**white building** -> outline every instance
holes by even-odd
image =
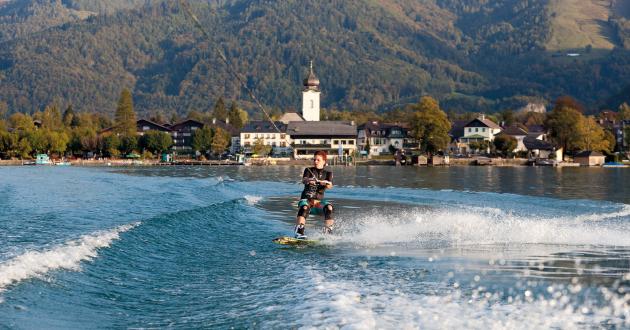
[[[315,75],[313,71],[313,65],[311,60],[310,67],[310,71],[306,79],[304,79],[303,84],[304,87],[302,93],[303,102],[302,103],[302,117],[307,121],[320,121],[320,95],[321,93],[319,89],[320,81]]]
[[[275,128],[270,121],[251,121],[240,131],[240,138],[241,152],[245,154],[253,154],[253,145],[259,141],[265,145],[272,147],[272,155],[290,155],[291,151],[290,145],[292,142],[290,136],[286,135],[287,125],[278,121],[274,122]]]
[[[357,149],[356,141],[357,133],[357,128],[354,122],[340,121],[321,121],[315,122],[304,121],[300,122],[290,122],[286,131],[293,142],[293,156],[297,159],[311,159],[316,151],[323,150],[329,154],[329,159],[340,155],[345,156],[350,155],[352,157]]]
[[[380,123],[376,121],[372,121],[367,123],[363,124],[358,127],[358,135],[357,140],[359,149],[367,152],[368,155],[392,154],[392,149],[403,150],[405,148],[409,148],[413,139],[408,135],[408,129],[398,124]]]

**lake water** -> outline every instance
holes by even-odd
[[[333,167],[336,186],[326,194],[336,204],[336,234],[315,246],[286,248],[272,243],[271,238],[292,233],[302,167],[195,167],[113,168],[0,167],[0,328],[298,328],[397,329],[412,328],[435,329],[630,328],[630,169],[454,167],[447,168]],[[311,215],[307,228],[308,235],[317,238],[323,220]]]

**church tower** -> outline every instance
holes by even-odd
[[[319,121],[320,117],[320,92],[319,88],[320,82],[313,72],[313,64],[311,60],[310,65],[310,71],[306,79],[304,79],[303,84],[304,88],[302,93],[303,97],[302,113],[302,117],[307,121]]]

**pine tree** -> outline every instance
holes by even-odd
[[[62,120],[65,126],[67,127],[71,126],[75,116],[72,105],[69,105],[63,114]]]
[[[213,117],[217,119],[218,120],[225,121],[227,117],[227,111],[225,106],[225,102],[221,96],[218,101],[216,103],[213,110]]]
[[[242,118],[240,114],[240,111],[237,106],[235,101],[232,101],[228,115],[229,123],[230,125],[238,130],[242,129],[244,125]]]
[[[137,131],[136,119],[136,115],[133,108],[133,102],[131,92],[125,88],[122,92],[119,100],[115,115],[115,132],[123,136],[135,136]]]

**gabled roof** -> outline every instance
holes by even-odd
[[[546,141],[540,140],[537,139],[531,136],[528,136],[523,139],[523,143],[528,150],[548,150],[550,151],[555,149],[555,147],[550,143]]]
[[[284,123],[287,124],[292,121],[305,121],[305,119],[299,114],[295,112],[288,112],[283,114],[279,121]]]
[[[494,129],[501,129],[501,127],[492,121],[488,119],[484,118],[476,118],[469,122],[463,127],[488,127]]]
[[[145,126],[149,126],[151,130],[156,130],[169,132],[173,130],[172,129],[163,125],[158,124],[152,121],[145,119],[138,119],[136,125],[138,127]]]
[[[278,133],[275,127],[268,121],[250,121],[241,131],[241,133]],[[279,121],[275,121],[275,126],[282,132],[280,133],[285,133],[287,129],[287,125]]]
[[[544,126],[540,125],[528,125],[527,128],[528,133],[544,133],[545,131],[545,130]]]
[[[503,129],[502,133],[512,136],[525,136],[529,133],[520,127],[513,125],[514,126],[510,126]]]
[[[366,135],[367,137],[374,136],[378,136],[390,138],[403,138],[407,137],[408,133],[408,129],[405,125],[396,123],[383,123],[376,121],[370,121],[366,123],[358,126],[356,130],[365,130]],[[384,130],[384,134],[372,134],[375,132],[383,132]]]
[[[192,119],[186,119],[182,121],[181,121],[170,126],[170,129],[175,131],[179,131],[183,127],[188,126],[203,127],[205,123]]]
[[[287,134],[294,136],[340,136],[357,137],[357,127],[353,122],[343,121],[305,121],[303,122],[289,122],[287,129]]]
[[[588,150],[589,151],[584,151],[577,153],[574,157],[583,157],[600,156],[598,157],[604,156],[601,152]]]

